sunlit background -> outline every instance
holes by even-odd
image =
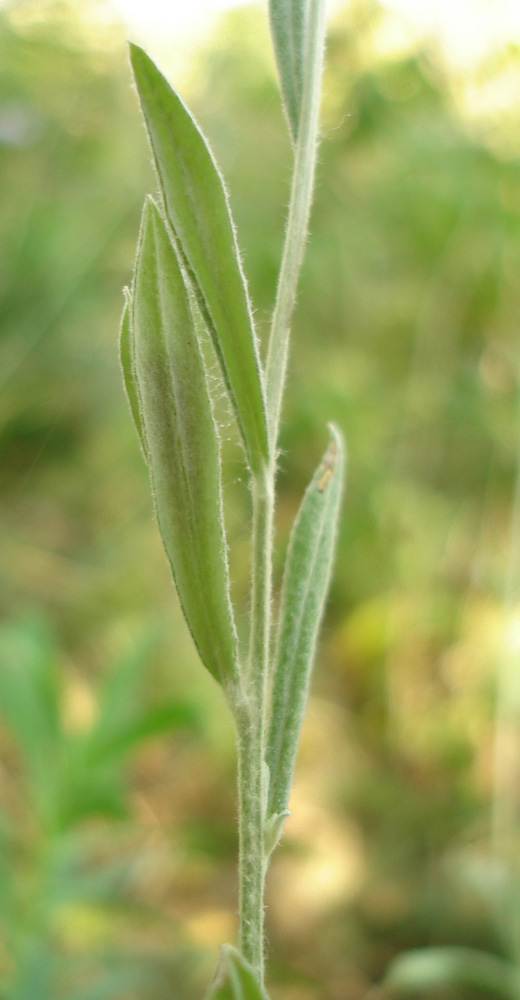
[[[267,919],[270,996],[284,1000],[371,1000],[393,958],[411,948],[457,944],[520,963],[520,684],[519,315],[520,311],[520,6],[516,0],[354,0],[331,3],[316,200],[295,322],[282,445],[276,572],[279,580],[291,521],[326,440],[327,420],[340,424],[349,444],[349,480],[337,564],[302,742],[290,821],[269,877]],[[124,50],[126,36],[145,44],[197,114],[227,179],[260,334],[264,343],[276,282],[291,168],[291,150],[279,101],[265,7],[203,0],[165,4],[153,0],[15,0],[0,4],[0,1000],[193,1000],[204,995],[222,941],[234,942],[236,929],[235,762],[231,722],[215,684],[199,666],[179,610],[152,515],[148,482],[121,385],[116,346],[123,287],[130,280],[143,195],[156,189]],[[249,499],[232,417],[221,413],[233,592],[243,618],[247,607]],[[473,987],[447,993],[419,991],[417,997],[482,1000]]]

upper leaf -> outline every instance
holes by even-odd
[[[308,0],[269,0],[269,11],[271,32],[279,75],[282,97],[292,139],[295,144],[298,137],[303,90],[305,34],[307,23],[307,14]]]
[[[205,1000],[268,1000],[267,994],[258,982],[253,969],[250,965],[237,950],[228,945],[223,945],[221,949],[219,965],[213,982]]]
[[[159,211],[151,199],[145,203],[134,282],[133,329],[133,363],[141,409],[141,415],[159,526],[185,616],[202,660],[210,672],[226,687],[236,678],[237,645],[230,601],[226,547],[222,516],[219,444],[207,386],[203,360],[197,338],[194,315],[176,256]]]
[[[270,775],[270,788],[267,821],[282,815],[288,803],[300,731],[303,719],[314,652],[331,575],[343,486],[343,444],[339,431],[330,424],[331,441],[328,449],[306,491],[294,524],[287,553],[282,590],[281,605],[274,670],[267,759]]]
[[[132,43],[130,51],[134,73],[171,234],[194,287],[218,357],[251,468],[257,471],[268,456],[268,442],[263,388],[256,336],[227,196],[221,176],[207,142],[184,104],[145,52]]]

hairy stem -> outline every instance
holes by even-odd
[[[325,0],[310,0],[306,36],[305,68],[300,125],[296,147],[286,234],[270,337],[267,360],[267,382],[268,418],[271,447],[276,448],[286,374],[288,355],[290,326],[307,231],[314,185],[320,97],[320,88],[323,60],[325,29]]]
[[[263,983],[264,967],[264,894],[265,872],[263,844],[264,813],[263,806],[262,769],[258,765],[262,758],[262,742],[260,733],[252,714],[243,717],[239,726],[238,735],[239,826],[239,949],[255,971],[259,982]]]
[[[239,809],[239,947],[256,972],[259,982],[263,984],[264,962],[264,889],[267,864],[264,846],[267,794],[265,767],[266,722],[268,706],[268,682],[270,669],[273,523],[275,502],[276,450],[287,363],[290,324],[306,237],[314,183],[320,93],[325,27],[325,0],[310,0],[306,36],[305,67],[300,124],[296,148],[287,228],[267,357],[266,383],[267,411],[271,461],[263,470],[252,477],[253,527],[252,554],[251,623],[248,665],[241,706],[237,712]]]
[[[253,515],[253,553],[250,643],[244,702],[237,716],[238,740],[239,828],[239,945],[243,955],[251,963],[262,983],[264,963],[263,944],[265,862],[264,855],[264,833],[266,793],[264,772],[267,695],[269,668],[271,613],[272,535],[274,505],[274,471],[270,465],[260,477],[254,477],[252,485]]]

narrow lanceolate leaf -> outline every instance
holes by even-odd
[[[134,366],[134,352],[132,314],[133,306],[131,294],[128,288],[124,290],[125,300],[120,328],[119,346],[124,385],[131,412],[145,459],[148,463],[149,459],[145,437],[138,386]]]
[[[220,962],[213,982],[205,1000],[268,1000],[267,994],[257,980],[252,968],[237,950],[227,945],[221,946]]]
[[[342,439],[337,429],[330,425],[330,444],[305,494],[293,528],[286,559],[283,584],[273,683],[267,757],[270,774],[270,787],[267,824],[273,826],[287,808],[301,726],[303,720],[313,658],[332,569],[338,521],[343,489],[343,472],[344,464]]]
[[[444,948],[420,949],[401,955],[391,964],[384,982],[385,995],[401,1000],[408,996],[415,997],[423,991],[434,991],[443,996],[449,990],[461,991],[468,996],[476,990],[480,996],[489,996],[490,1000],[517,1000],[520,995],[520,973],[516,966],[494,955],[463,947],[442,947]]]
[[[303,87],[305,37],[307,18],[308,0],[269,0],[269,12],[271,32],[280,81],[281,93],[292,139],[295,144],[298,137]]]
[[[228,200],[221,176],[206,140],[184,104],[144,51],[136,45],[130,45],[131,60],[171,234],[195,289],[200,307],[208,327],[232,404],[251,468],[258,471],[268,456],[268,444],[264,397],[257,342],[245,281],[241,266]]]
[[[133,331],[134,368],[144,434],[159,526],[185,616],[203,663],[225,688],[234,682],[236,669],[236,637],[230,601],[226,550],[222,514],[219,446],[192,309],[179,265],[160,213],[151,199],[145,203],[134,282]]]

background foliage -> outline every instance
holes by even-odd
[[[332,417],[348,436],[350,478],[337,567],[298,769],[292,820],[270,876],[268,922],[274,996],[284,1000],[361,1000],[401,948],[456,942],[511,956],[516,950],[518,754],[514,696],[500,746],[498,804],[493,788],[495,734],[494,691],[498,668],[515,670],[520,642],[515,565],[511,563],[510,523],[518,448],[517,358],[520,255],[520,183],[518,106],[500,116],[470,118],[461,111],[461,79],[451,73],[434,42],[389,48],[381,43],[388,14],[367,0],[336,16],[330,31],[317,197],[299,298],[282,443],[279,520],[285,534],[325,441],[324,422]],[[1,507],[0,750],[0,998],[37,1000],[199,996],[212,971],[217,943],[235,936],[234,754],[230,721],[215,684],[198,666],[172,593],[149,502],[147,479],[123,395],[116,348],[122,286],[130,277],[142,194],[154,184],[126,61],[122,31],[101,16],[103,5],[20,0],[0,15],[0,503]],[[184,85],[227,177],[259,327],[265,331],[276,278],[289,176],[290,149],[281,113],[263,9],[237,11],[222,24]],[[248,547],[244,513],[248,502],[230,417],[222,403],[227,481],[234,512],[229,522],[233,587],[244,605]],[[479,71],[482,90],[505,77],[517,56],[511,45]],[[487,903],[500,879],[510,887],[507,936]],[[506,812],[509,825],[499,860],[489,851],[492,810]]]

